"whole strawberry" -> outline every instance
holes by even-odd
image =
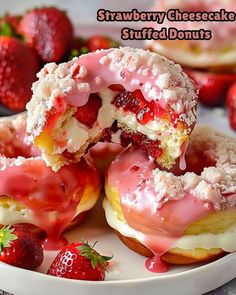
[[[120,43],[118,41],[114,40],[109,37],[100,35],[94,35],[87,40],[86,45],[89,51],[92,52],[101,49],[107,49],[117,47],[121,46],[120,45]]]
[[[40,242],[36,236],[30,231],[25,227],[21,225],[15,225],[13,226],[6,226],[0,229],[0,261],[4,262],[8,264],[22,268],[29,269],[33,270],[41,265],[43,261],[44,256],[43,252],[43,248]]]
[[[236,82],[236,74],[211,73],[191,70],[186,70],[187,74],[194,80],[199,90],[199,100],[204,104],[211,107],[222,105],[225,102],[226,98],[227,92],[232,83]]]
[[[232,129],[236,130],[236,83],[234,83],[230,88],[227,94],[227,105],[229,114],[229,118],[230,124],[232,128]]]
[[[94,250],[94,246],[96,243],[91,247],[87,242],[77,242],[64,247],[58,254],[48,270],[48,274],[54,276],[72,279],[85,280],[100,281],[105,279],[106,265],[107,261],[113,257],[102,256]]]
[[[36,79],[36,74],[39,69],[39,60],[36,54],[33,50],[29,48],[25,45],[19,40],[15,38],[6,36],[0,36],[0,103],[1,104],[14,111],[24,111],[26,103],[30,100],[32,94],[31,89],[32,84]]]
[[[9,36],[16,36],[20,20],[21,20],[21,16],[19,15],[10,15],[6,14],[3,18],[0,18],[0,35]]]
[[[56,8],[52,7],[47,7],[41,8],[34,9],[24,15],[19,25],[18,32],[23,35],[25,40],[31,48],[35,48],[37,52],[43,61],[48,62],[59,62],[62,58],[70,48],[71,43],[73,39],[73,28],[71,23],[69,19],[64,12]]]

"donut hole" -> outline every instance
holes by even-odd
[[[205,153],[204,152],[204,146],[202,146],[202,150],[197,149],[193,146],[190,145],[187,150],[185,156],[186,169],[185,170],[181,170],[179,160],[177,163],[173,168],[171,171],[174,174],[178,176],[181,175],[185,174],[187,172],[192,172],[200,176],[204,169],[205,168],[211,167],[216,165],[216,162],[212,159]]]
[[[7,144],[2,146],[1,144],[0,149],[0,154],[3,155],[8,158],[15,158],[19,157],[30,158],[31,156],[31,155],[28,150],[24,149],[24,147],[21,147],[17,146],[12,142],[11,142]]]
[[[33,144],[29,139],[28,136],[25,131],[25,126],[24,126],[19,125],[19,130],[17,129],[18,128],[14,129],[9,128],[8,132],[3,134],[3,140],[0,140],[0,155],[4,156],[7,158],[15,158],[20,157],[29,158],[37,156],[41,154],[41,153]],[[1,133],[1,128],[0,131]]]
[[[203,152],[195,151],[194,150],[191,152],[187,152],[186,155],[186,172],[193,172],[198,175],[201,175],[202,171],[203,173],[204,168],[215,166],[216,163],[205,154]]]

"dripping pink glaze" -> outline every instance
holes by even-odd
[[[25,119],[22,117],[18,124],[11,140],[6,142],[0,141],[1,154],[7,157],[0,156],[0,197],[8,196],[18,201],[32,211],[33,215],[33,223],[47,232],[47,239],[44,247],[50,250],[60,249],[67,241],[60,235],[75,217],[77,208],[85,189],[89,186],[92,188],[95,195],[99,194],[101,187],[101,180],[97,170],[83,159],[78,163],[68,166],[63,167],[56,173],[51,170],[39,156],[40,152],[33,146],[25,132]],[[0,131],[1,133],[8,132],[4,129]],[[17,158],[19,155],[24,157]]]
[[[61,168],[59,172],[55,173],[40,159],[25,159],[20,166],[9,166],[0,172],[0,189],[1,195],[7,195],[20,202],[28,208],[32,210],[35,220],[35,224],[47,232],[47,236],[46,247],[51,250],[58,249],[65,244],[65,239],[61,237],[62,233],[76,215],[76,209],[87,186],[93,186],[95,191],[99,190],[101,185],[99,176],[95,169],[91,167],[82,159],[79,163]],[[52,219],[49,214],[56,214]]]
[[[185,157],[186,153],[189,143],[189,141],[186,141],[181,147],[181,151],[182,151],[181,155],[179,159],[179,169],[183,171],[186,170],[187,167]]]
[[[89,83],[90,87],[89,91],[78,90],[77,85],[69,92],[65,98],[66,101],[74,106],[80,106],[86,104],[90,93],[98,92],[107,88],[112,84],[120,84],[128,91],[132,92],[138,89],[141,91],[145,99],[150,102],[157,99],[149,95],[149,90],[146,90],[145,83],[149,83],[157,88],[157,92],[161,90],[155,84],[157,77],[152,74],[151,69],[149,70],[147,75],[142,74],[137,71],[131,73],[119,65],[111,65],[109,60],[109,64],[105,66],[99,61],[104,57],[108,55],[112,50],[107,50],[95,52],[89,54],[83,55],[77,60],[70,61],[72,67],[75,63],[86,68],[87,72],[86,76],[83,79],[79,78],[78,82],[83,83]],[[159,99],[161,100],[155,102],[157,107],[159,106],[165,110],[166,104],[164,99]],[[98,84],[97,79],[98,76],[100,80]],[[146,68],[145,63],[142,67]],[[178,117],[179,117],[179,114],[174,114]]]
[[[166,270],[166,265],[154,265],[162,260],[160,257],[170,249],[178,238],[181,237],[186,228],[197,220],[207,215],[212,210],[210,206],[204,206],[205,203],[199,199],[195,198],[187,191],[182,199],[175,201],[169,201],[162,206],[161,200],[158,200],[158,194],[154,189],[154,184],[152,180],[152,171],[156,168],[153,162],[147,159],[141,150],[132,150],[119,155],[111,165],[108,171],[108,185],[117,188],[119,192],[122,210],[124,214],[127,224],[141,233],[139,239],[142,243],[153,252],[154,258],[145,263],[152,271],[157,270],[161,271]],[[142,179],[144,181],[140,186],[140,190],[136,190]],[[150,179],[150,184],[145,183],[146,179]],[[135,169],[131,167],[136,167]]]

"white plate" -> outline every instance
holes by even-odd
[[[83,295],[94,294],[98,295],[111,294],[127,294],[131,295],[142,294],[154,295],[159,294],[163,294],[188,295],[198,295],[214,289],[222,285],[236,277],[236,253],[229,254],[222,258],[214,262],[203,265],[172,267],[167,273],[161,274],[157,274],[147,271],[144,266],[145,258],[134,253],[122,244],[106,223],[103,210],[100,205],[92,210],[87,219],[83,224],[77,227],[66,235],[70,242],[77,241],[82,237],[92,243],[97,240],[99,241],[95,248],[105,255],[114,255],[110,271],[107,275],[106,281],[102,282],[96,282],[80,281],[57,278],[45,275],[49,266],[57,252],[45,252],[45,259],[43,264],[37,272],[29,271],[13,267],[0,262],[0,288],[16,295],[50,295],[54,294],[61,295],[67,294],[72,295]],[[214,125],[218,129],[233,134],[228,125],[228,121],[225,111],[221,109],[212,110],[201,108],[199,111],[199,123]]]
[[[78,281],[52,277],[45,274],[57,252],[45,252],[45,257],[43,265],[36,272],[20,269],[0,262],[0,289],[16,295],[50,295],[54,294],[61,295],[67,294],[72,295],[83,295],[94,294],[98,295],[115,294],[127,294],[131,295],[142,294],[154,295],[159,294],[172,295],[173,291],[177,295],[198,295],[212,290],[228,282],[236,277],[236,253],[230,254],[214,262],[203,265],[171,267],[167,273],[161,274],[157,274],[147,271],[144,266],[145,258],[134,253],[122,244],[106,223],[103,210],[99,205],[91,211],[87,219],[83,224],[78,226],[66,235],[70,242],[77,241],[82,237],[92,243],[97,240],[100,242],[96,245],[96,249],[104,255],[114,255],[110,271],[107,275],[106,281],[102,282],[98,282]],[[218,129],[233,135],[234,133],[229,127],[226,112],[222,109],[207,109],[201,107],[198,113],[198,122],[211,125]],[[214,293],[221,295],[221,290],[219,293]]]
[[[169,272],[162,274],[157,274],[147,271],[144,266],[145,258],[134,253],[123,245],[112,231],[106,224],[103,212],[99,205],[91,213],[86,221],[83,225],[79,226],[67,234],[70,242],[78,240],[82,236],[92,242],[99,240],[96,249],[106,255],[115,255],[105,282],[96,282],[80,281],[58,278],[50,276],[44,274],[55,256],[57,252],[45,252],[45,259],[43,264],[37,272],[25,270],[2,263],[0,263],[0,283],[1,289],[16,295],[50,295],[54,294],[61,295],[67,294],[72,295],[83,295],[94,294],[98,295],[111,294],[115,295],[120,294],[147,294],[151,295],[162,294],[172,294],[174,289],[175,295],[198,295],[216,288],[232,279],[236,276],[236,253],[230,254],[214,262],[200,266],[182,267],[171,267]]]
[[[105,255],[114,255],[111,269],[107,276],[106,281],[102,282],[97,282],[77,281],[52,277],[44,274],[55,256],[57,252],[45,252],[45,259],[43,264],[37,272],[29,271],[13,267],[0,262],[0,289],[16,295],[85,295],[92,294],[101,295],[114,294],[112,295],[125,294],[134,295],[138,294],[157,295],[155,294],[166,295],[172,294],[179,295],[198,295],[214,289],[222,285],[236,277],[236,253],[230,254],[214,262],[202,266],[180,267],[172,267],[168,273],[162,274],[155,274],[146,270],[144,266],[145,259],[131,251],[123,245],[106,224],[103,211],[95,208],[91,213],[89,217],[83,225],[79,226],[66,235],[70,242],[78,240],[83,237],[91,242],[99,240],[96,249]],[[68,11],[75,24],[82,19],[82,21],[77,28],[77,32],[87,36],[98,33],[112,35],[118,39],[120,35],[120,29],[110,27],[113,24],[107,24],[102,28],[96,24],[96,9],[102,7],[106,8],[108,1],[103,1],[71,0],[66,1],[58,0],[26,0],[19,5],[14,1],[6,1],[1,3],[1,11],[21,12],[30,7],[39,6],[43,3],[58,5]],[[199,122],[209,124],[220,130],[233,134],[229,127],[226,116],[219,115],[222,111],[216,111],[202,108],[199,112]],[[127,5],[135,7],[137,3],[133,0],[133,2],[127,1],[122,8],[127,8]],[[126,45],[141,47],[140,42],[127,42]],[[80,26],[85,20],[91,26]],[[117,1],[114,1],[114,5],[117,5]],[[110,6],[113,2],[109,1]],[[221,292],[215,294],[221,295]],[[90,9],[87,8],[89,4]]]

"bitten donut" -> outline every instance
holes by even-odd
[[[0,223],[1,225],[20,223],[29,223],[37,226],[47,232],[47,239],[45,245],[46,249],[51,249],[60,248],[63,241],[61,234],[67,227],[73,223],[77,223],[82,219],[84,214],[94,206],[99,196],[101,188],[101,181],[100,176],[96,169],[82,158],[80,162],[64,167],[58,172],[54,172],[47,166],[40,156],[41,152],[34,147],[29,137],[26,133],[26,119],[24,115],[19,115],[15,117],[0,118],[0,123]]]
[[[38,75],[38,80],[33,86],[33,96],[28,105],[27,131],[32,134],[35,144],[42,152],[42,156],[48,165],[55,171],[66,164],[78,161],[88,148],[101,139],[127,145],[131,143],[138,146],[149,156],[156,159],[159,165],[170,168],[183,153],[196,120],[196,113],[197,95],[195,86],[182,70],[180,66],[157,54],[140,49],[122,47],[118,49],[103,50],[81,56],[69,62],[58,65],[54,63],[47,64]]]
[[[206,126],[196,126],[191,136],[189,146],[186,155],[186,169],[179,175],[161,170],[139,149],[132,147],[119,155],[112,163],[107,172],[106,187],[106,197],[103,204],[108,224],[115,230],[122,241],[131,249],[144,256],[151,257],[145,264],[149,269],[155,271],[166,271],[166,262],[173,264],[187,264],[210,261],[225,254],[236,250],[236,139],[214,130]],[[175,173],[180,174],[177,168]]]
[[[201,0],[197,1],[187,0],[177,0],[171,1],[157,0],[152,10],[165,11],[168,15],[165,19],[163,24],[150,23],[146,25],[158,30],[163,27],[168,28],[174,28],[180,31],[189,31],[206,30],[211,31],[212,38],[205,40],[191,40],[186,37],[181,40],[150,40],[146,42],[147,48],[164,55],[182,65],[193,68],[221,68],[231,70],[236,68],[236,30],[235,21],[180,21],[174,21],[174,19],[181,17],[179,12],[191,12],[199,14],[198,19],[203,12],[210,13],[216,12],[220,13],[223,9],[228,12],[236,12],[236,0]]]

